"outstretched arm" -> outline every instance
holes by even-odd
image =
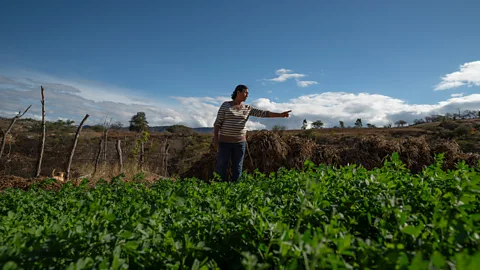
[[[256,108],[252,108],[251,112],[250,110],[250,115],[252,116],[266,118],[282,118],[289,117],[289,112],[290,114],[291,110],[280,113],[272,112],[265,110],[261,110]]]
[[[289,112],[290,114],[291,110],[283,112],[282,113],[268,112],[267,117],[270,118],[282,118],[289,117]]]

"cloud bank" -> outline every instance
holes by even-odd
[[[442,90],[446,90],[466,85],[470,87],[475,86],[480,86],[480,61],[469,62],[464,64],[460,66],[460,70],[449,74],[445,75],[440,83],[436,85],[434,89],[438,91]]]
[[[141,99],[129,93],[135,93],[134,89],[126,89],[94,82],[61,79],[44,75],[30,74],[20,76],[0,75],[0,116],[12,117],[32,103],[32,108],[23,116],[41,120],[40,85],[44,85],[46,100],[47,120],[70,119],[79,123],[88,112],[90,116],[86,124],[91,125],[104,122],[105,117],[121,122],[126,126],[133,115],[144,111],[151,126],[158,126],[180,124],[192,127],[212,127],[221,103],[230,99],[226,96],[202,97],[170,97],[172,104],[162,104],[153,100]],[[270,129],[275,125],[282,125],[290,129],[300,129],[305,118],[310,123],[319,119],[328,127],[338,126],[341,120],[348,126],[353,126],[357,118],[361,118],[362,122],[382,126],[402,120],[412,123],[414,119],[418,119],[434,114],[441,114],[457,112],[457,108],[464,110],[478,110],[480,106],[480,94],[467,95],[464,93],[452,94],[450,98],[435,104],[410,104],[400,99],[384,95],[364,93],[332,92],[304,95],[282,102],[277,102],[277,98],[260,98],[246,102],[260,109],[278,112],[293,110],[289,119],[261,118],[252,117],[247,125],[247,129]],[[478,84],[477,73],[471,71],[477,69],[476,61],[462,65],[459,71],[445,76],[443,87],[457,83]],[[299,74],[287,69],[278,69],[276,81],[304,78]],[[311,81],[298,81],[307,84]]]

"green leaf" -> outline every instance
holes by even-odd
[[[443,256],[437,251],[435,251],[432,255],[431,260],[434,266],[436,266],[438,268],[443,268],[446,263],[446,262]]]
[[[423,270],[428,268],[428,262],[427,262],[423,260],[423,256],[421,252],[418,252],[413,259],[411,264],[408,269],[411,270]]]
[[[18,268],[18,265],[13,261],[9,261],[3,266],[2,270],[13,270]]]
[[[132,237],[133,233],[131,231],[127,231],[127,230],[119,234],[119,236],[125,239],[128,239]]]
[[[107,213],[109,214],[105,214],[104,217],[105,219],[111,222],[113,222],[115,219],[116,218],[114,214],[112,213]]]
[[[137,241],[130,241],[126,242],[124,246],[125,246],[125,248],[132,250],[136,250],[138,248],[139,244]]]

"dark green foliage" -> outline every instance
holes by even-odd
[[[72,120],[66,120],[66,121],[59,119],[58,121],[52,122],[46,121],[45,123],[45,127],[48,132],[58,132],[62,133],[75,132],[76,128],[74,125],[75,122]],[[40,132],[42,127],[40,122],[34,122],[31,127],[28,131],[33,132]]]
[[[312,128],[318,129],[323,127],[324,125],[324,123],[320,120],[318,120],[312,123]]]
[[[178,134],[190,135],[194,133],[193,129],[188,127],[184,125],[173,125],[166,128],[166,131],[171,133]]]
[[[140,132],[143,131],[147,131],[148,127],[148,122],[146,119],[146,114],[143,112],[137,112],[137,114],[133,116],[129,122],[130,123],[129,130],[132,131]]]
[[[0,194],[0,264],[9,269],[20,267],[26,269],[54,268],[89,269],[111,268],[190,269],[353,269],[472,269],[480,264],[479,240],[480,224],[479,184],[480,178],[476,170],[460,163],[455,171],[441,171],[443,156],[437,156],[436,162],[418,175],[410,174],[395,153],[383,168],[369,171],[355,165],[338,169],[306,162],[303,171],[280,170],[277,174],[266,175],[259,173],[249,174],[241,183],[205,183],[190,179],[183,181],[161,181],[149,187],[139,183],[142,177],[127,183],[121,181],[122,175],[112,180],[110,184],[103,182],[90,190],[85,182],[78,187],[66,184],[59,192],[43,191],[40,186],[25,192],[9,190]]]

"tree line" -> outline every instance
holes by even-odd
[[[443,115],[439,114],[434,114],[423,117],[425,118],[414,119],[412,125],[416,125],[426,123],[448,121],[448,120],[473,119],[480,118],[480,110],[465,110],[462,112],[458,111],[458,113],[447,113]],[[399,127],[403,127],[409,125],[408,121],[402,120],[398,120],[393,123],[388,124],[383,126],[383,128]],[[320,120],[316,120],[311,123],[311,129],[319,129],[324,127],[324,122]],[[363,123],[361,118],[357,118],[353,126],[353,128],[364,128]],[[332,128],[352,128],[351,126],[345,126],[344,121],[340,120],[338,125],[337,125]],[[307,119],[304,119],[301,128],[304,130],[308,128],[308,123]],[[276,131],[281,130],[285,130],[285,127],[277,125],[271,129]],[[377,128],[377,126],[368,122],[365,126],[368,128]]]

